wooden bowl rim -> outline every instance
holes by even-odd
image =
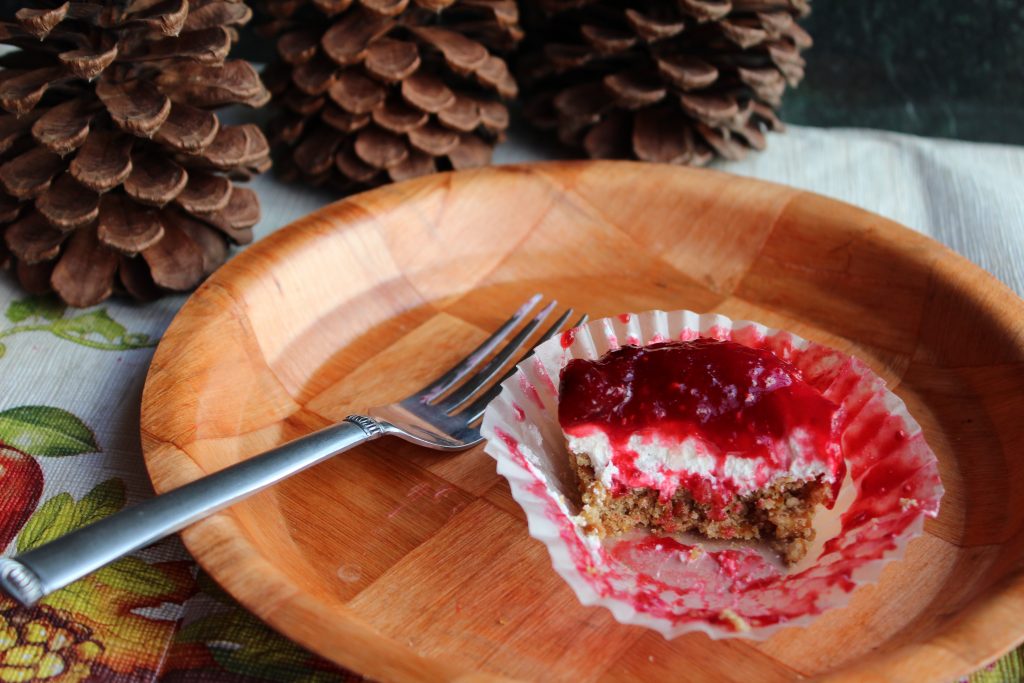
[[[247,609],[284,635],[331,661],[375,679],[410,681],[500,681],[512,679],[462,668],[437,659],[425,657],[379,633],[347,609],[326,608],[306,594],[246,540],[246,534],[229,509],[196,523],[181,533],[183,541],[200,566]],[[773,182],[730,174],[724,171],[627,161],[573,160],[514,164],[435,174],[382,187],[332,202],[282,227],[233,257],[188,298],[168,328],[197,325],[191,315],[198,302],[222,281],[229,281],[238,265],[266,253],[284,251],[289,244],[305,243],[310,227],[324,219],[337,221],[340,208],[352,205],[357,210],[349,215],[358,220],[365,216],[355,200],[370,195],[380,195],[402,189],[415,196],[445,189],[454,177],[496,179],[509,174],[529,174],[548,184],[551,176],[580,167],[630,167],[635,173],[669,173],[728,176],[732,182],[775,187],[791,193],[787,205],[810,199],[822,200],[872,217],[892,240],[913,240],[921,249],[909,258],[942,260],[975,276],[962,294],[982,309],[999,309],[1024,319],[1024,301],[993,275],[934,239],[884,217],[836,199]],[[987,664],[1024,643],[1024,624],[1018,617],[1024,610],[1024,572],[1005,580],[988,598],[966,608],[957,621],[957,630],[970,632],[973,648],[984,642],[988,646],[985,654],[960,652],[937,633],[928,646],[942,648],[964,667],[951,675],[962,675]],[[154,475],[151,442],[159,442],[180,457],[176,465],[189,481],[205,475],[196,462],[172,443],[147,430],[147,416],[173,407],[152,405],[152,370],[145,381],[140,418],[146,470],[158,494],[170,489]],[[885,654],[884,659],[902,667],[934,659],[934,651],[911,642]],[[258,565],[262,580],[259,592],[224,567],[236,564]],[[819,678],[857,680],[858,671],[878,673],[866,663],[854,663]],[[178,352],[166,335],[155,351],[153,360]],[[217,562],[211,562],[203,547],[217,547]],[[314,625],[329,622],[335,625],[334,635]],[[352,646],[340,652],[336,644],[343,638]]]

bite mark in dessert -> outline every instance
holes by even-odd
[[[812,520],[817,504],[832,505],[845,471],[838,431],[837,405],[803,380],[796,368],[765,349],[754,349],[735,342],[705,339],[619,347],[596,360],[572,359],[561,372],[558,415],[578,477],[583,501],[581,516],[588,529],[602,536],[644,527],[670,532],[695,530],[712,539],[766,539],[791,564],[803,558],[813,537]]]

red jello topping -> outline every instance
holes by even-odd
[[[679,442],[692,436],[709,446],[708,451],[724,462],[725,456],[763,459],[763,473],[790,465],[778,459],[789,450],[777,447],[797,430],[803,431],[816,456],[827,464],[829,471],[839,473],[842,468],[842,455],[838,440],[836,414],[838,406],[804,381],[795,367],[764,349],[754,349],[735,342],[702,338],[691,341],[655,343],[645,347],[624,346],[607,353],[598,360],[572,359],[562,371],[560,385],[559,420],[564,431],[580,437],[596,428],[604,432],[612,443],[621,477],[635,486],[643,484],[641,475],[631,466],[635,455],[626,445],[634,433]]]

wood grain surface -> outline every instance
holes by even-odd
[[[807,629],[788,629],[764,642],[712,641],[699,633],[667,641],[655,632],[618,624],[604,608],[583,608],[552,569],[544,545],[529,537],[523,515],[482,448],[446,455],[383,439],[329,461],[183,532],[184,541],[206,570],[247,607],[288,636],[342,665],[379,680],[412,681],[514,679],[556,681],[680,680],[771,681],[817,676],[840,680],[948,680],[990,661],[1024,639],[1024,302],[987,274],[937,243],[873,214],[806,192],[714,172],[618,162],[575,162],[498,168],[429,177],[365,193],[325,208],[266,238],[224,266],[186,303],[156,351],[143,398],[142,428],[145,459],[157,491],[165,491],[355,412],[402,397],[468,351],[528,295],[540,291],[594,317],[656,308],[713,311],[778,327],[857,355],[888,380],[926,431],[947,490],[939,516],[875,585],[859,589],[848,607],[825,614]]]

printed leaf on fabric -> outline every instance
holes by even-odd
[[[50,406],[21,406],[0,412],[0,443],[12,447],[31,456],[56,457],[75,455],[99,451],[93,432],[77,417],[65,410]]]
[[[42,332],[51,334],[60,339],[93,349],[111,351],[121,351],[153,347],[157,342],[147,334],[128,331],[124,325],[113,319],[106,308],[96,309],[67,315],[68,311],[53,295],[28,297],[9,303],[4,316],[13,325],[0,329],[0,339],[21,333]],[[0,359],[8,349],[0,342]]]

